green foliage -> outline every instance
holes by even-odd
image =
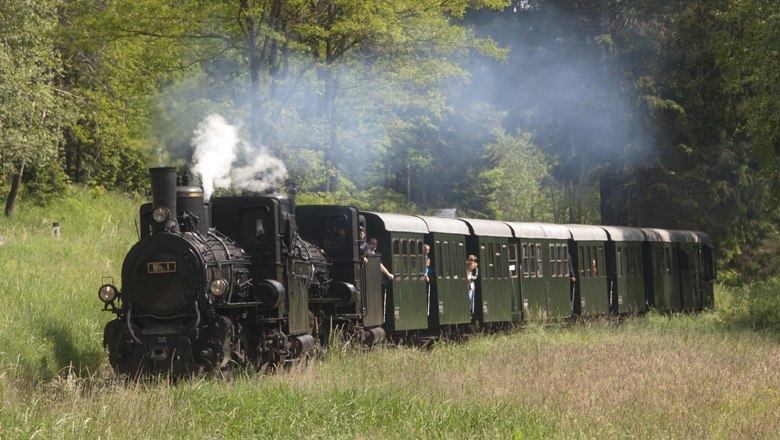
[[[780,36],[780,4],[770,0],[749,0],[747,1],[734,1],[729,9],[722,12],[722,24],[718,49],[719,63],[727,78],[726,90],[732,94],[739,104],[739,129],[754,142],[763,166],[774,182],[780,172],[776,158],[778,146],[780,142],[780,90],[780,59],[778,55]]]
[[[55,0],[1,0],[0,5],[0,92],[0,174],[0,180],[6,180],[10,174],[23,172],[24,168],[44,166],[57,159],[57,147],[62,138],[60,128],[68,118],[67,110],[56,87],[60,72],[60,59],[54,47],[57,22],[56,8],[59,2]]]
[[[144,9],[144,13],[161,19],[166,16],[163,3],[155,1],[133,2],[111,2],[104,4],[78,0],[66,3],[60,12],[63,25],[57,29],[66,72],[63,86],[67,88],[70,103],[76,114],[65,130],[66,141],[62,167],[75,183],[138,191],[140,182],[144,182],[146,156],[155,153],[156,140],[150,136],[150,128],[154,115],[154,96],[160,86],[170,77],[171,73],[180,63],[181,46],[170,39],[161,39],[133,33],[127,26],[135,18],[132,6]],[[174,22],[168,21],[169,28],[175,28]]]
[[[718,310],[724,322],[734,326],[756,330],[768,331],[776,337],[780,337],[780,280],[772,279],[767,281],[748,284],[737,287],[730,287],[718,286],[716,298]]]
[[[549,170],[550,166],[548,161],[539,147],[535,145],[530,134],[524,133],[515,136],[511,136],[505,133],[499,133],[496,142],[486,146],[486,150],[491,157],[494,167],[491,171],[497,182],[497,188],[495,198],[495,210],[497,214],[497,218],[516,221],[544,221],[551,222],[558,218],[553,210],[553,203],[548,194],[556,192],[554,187],[549,187],[550,193],[545,191],[545,184],[551,181]]]
[[[56,198],[63,196],[68,192],[70,182],[68,178],[56,162],[49,162],[30,169],[26,174],[27,182],[23,189],[22,197],[29,194],[31,200],[42,206],[46,206]]]

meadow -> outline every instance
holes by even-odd
[[[716,287],[717,310],[695,315],[660,316],[655,314],[618,321],[602,320],[553,327],[533,326],[507,334],[481,335],[461,344],[439,343],[431,350],[380,347],[370,351],[335,345],[321,358],[276,374],[252,375],[239,373],[233,380],[199,378],[173,385],[163,382],[126,383],[113,377],[102,347],[102,328],[110,318],[97,298],[97,289],[107,277],[119,283],[122,258],[137,237],[135,232],[139,200],[123,195],[75,190],[46,208],[22,202],[12,218],[0,221],[0,438],[644,438],[777,438],[780,434],[780,299],[780,288],[775,282],[740,288]],[[54,238],[50,225],[57,220],[61,226],[61,237]]]

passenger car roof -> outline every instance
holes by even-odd
[[[417,216],[420,218],[426,223],[427,227],[430,232],[446,233],[464,235],[470,235],[469,227],[463,220],[455,218],[421,216]]]
[[[392,232],[406,232],[421,233],[425,234],[429,232],[426,222],[419,217],[410,215],[387,213],[365,212],[361,212],[362,214],[376,217],[383,223],[385,230]]]
[[[645,241],[645,236],[639,228],[626,227],[620,226],[601,226],[609,235],[609,239],[613,241]]]
[[[499,221],[478,219],[467,219],[463,218],[462,220],[468,224],[474,235],[491,237],[514,237],[511,228],[505,223]]]
[[[584,225],[568,224],[564,226],[570,230],[573,240],[588,241],[605,241],[608,239],[607,232],[602,227],[589,225]]]
[[[571,239],[571,234],[569,229],[561,225],[544,223],[522,222],[505,222],[513,231],[515,237],[520,238],[535,238],[558,239]]]
[[[668,230],[651,228],[641,228],[641,230],[645,236],[646,241],[659,242],[673,242],[671,235]]]

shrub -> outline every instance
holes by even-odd
[[[717,300],[719,312],[726,323],[730,323],[742,327],[746,327],[756,330],[767,330],[780,333],[780,280],[774,279],[768,281],[764,281],[737,287],[728,288],[721,286],[717,288]]]

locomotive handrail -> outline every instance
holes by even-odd
[[[128,302],[128,309],[126,317],[126,321],[128,330],[133,341],[137,343],[137,344],[141,344],[141,342],[139,338],[137,338],[133,330],[132,325],[131,317],[132,313],[132,304]]]

